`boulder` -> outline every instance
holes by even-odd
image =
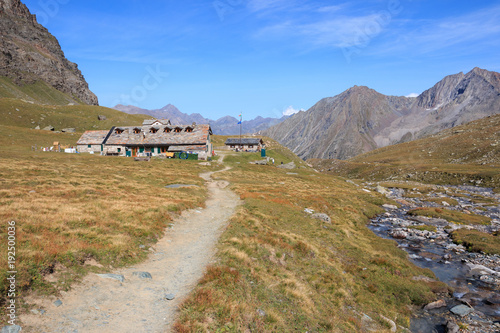
[[[425,306],[424,305],[424,310],[428,311],[431,310],[444,307],[446,306],[446,302],[443,300],[439,300],[428,304]]]
[[[450,311],[456,315],[463,317],[473,312],[474,310],[474,309],[468,306],[464,305],[460,305],[453,307]]]
[[[280,168],[285,169],[289,169],[289,170],[297,168],[296,167],[296,166],[294,162],[290,162],[290,163],[278,165],[277,167]]]
[[[386,195],[390,194],[390,192],[385,188],[379,185],[376,187],[376,191],[381,194]]]
[[[406,239],[408,237],[408,233],[402,230],[395,230],[390,233],[390,234],[393,238],[400,239]]]
[[[449,321],[447,322],[446,331],[448,333],[458,333],[460,331],[460,327],[455,323],[453,321]]]
[[[35,130],[40,130],[41,129],[39,125],[38,124],[35,128]]]
[[[316,213],[312,215],[312,218],[321,220],[322,221],[326,223],[331,223],[331,219],[327,214],[321,213]]]
[[[72,133],[76,132],[76,129],[74,128],[65,128],[61,130],[63,133]]]
[[[389,210],[397,210],[398,208],[397,206],[388,204],[384,204],[382,207]]]
[[[252,162],[248,162],[251,164],[260,165],[267,165],[267,160],[263,159],[265,160],[260,160]]]
[[[56,129],[52,126],[50,125],[44,128],[42,129],[45,131],[53,131]]]
[[[107,120],[107,117],[103,115],[98,115],[98,120],[101,121]]]

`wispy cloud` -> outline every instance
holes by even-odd
[[[495,6],[490,8],[484,9],[458,17],[452,17],[440,20],[429,20],[407,21],[402,22],[390,32],[390,37],[373,52],[382,55],[403,53],[411,51],[411,54],[429,54],[443,50],[449,51],[452,47],[458,47],[467,52],[479,51],[475,47],[479,44],[483,44],[487,46],[494,44],[498,45],[500,34],[500,6]]]
[[[420,95],[417,93],[411,93],[407,95],[404,97],[413,98],[417,97]]]
[[[290,116],[297,113],[301,111],[306,111],[303,109],[296,109],[292,106],[288,106],[283,112],[282,115],[285,116]]]
[[[379,6],[378,10],[363,11],[358,11],[348,4],[337,4],[339,5],[304,6],[300,12],[283,13],[280,17],[261,28],[255,34],[256,38],[261,39],[295,39],[308,46],[316,48],[331,47],[336,47],[343,48],[357,46],[365,46],[369,43],[371,39],[383,32],[396,13],[392,13],[383,6]]]

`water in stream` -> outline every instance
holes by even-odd
[[[449,285],[453,290],[453,297],[444,298],[446,305],[435,309],[419,311],[412,320],[411,332],[445,332],[452,331],[451,327],[446,327],[448,322],[461,324],[464,332],[500,332],[500,256],[468,252],[463,246],[454,244],[449,234],[454,229],[466,227],[490,233],[500,231],[500,197],[490,189],[468,186],[451,187],[435,186],[429,193],[422,194],[416,189],[405,190],[396,188],[388,190],[387,196],[403,205],[399,208],[387,206],[386,213],[373,219],[369,226],[378,236],[396,240],[399,247],[405,250],[414,264],[432,270],[439,280]],[[419,207],[444,207],[449,209],[486,216],[492,220],[491,225],[471,226],[457,225],[442,219],[420,217],[406,215],[409,210]],[[424,225],[436,227],[436,231],[418,230],[413,228]],[[450,205],[445,202],[438,202],[449,198],[457,200],[458,205]],[[424,200],[428,198],[438,198],[437,203]],[[466,313],[455,314],[459,308]]]

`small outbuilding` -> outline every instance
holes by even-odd
[[[86,131],[80,138],[77,143],[77,148],[78,152],[83,153],[88,153],[101,154],[104,150],[104,144],[110,132],[109,130],[95,130],[93,131]]]
[[[262,139],[260,138],[228,138],[225,143],[226,147],[227,147],[232,150],[239,150],[255,152],[259,151],[264,147],[264,143]]]

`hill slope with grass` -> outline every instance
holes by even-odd
[[[218,179],[230,182],[231,188],[244,202],[221,235],[215,260],[191,295],[183,304],[174,329],[179,332],[207,331],[239,331],[252,330],[261,332],[386,330],[390,328],[389,319],[407,328],[413,307],[436,299],[436,293],[448,293],[442,284],[421,277],[434,277],[430,271],[418,268],[409,262],[406,254],[391,241],[378,239],[366,226],[368,218],[382,211],[379,206],[388,200],[377,193],[368,193],[342,179],[317,173],[288,149],[266,138],[267,153],[278,163],[296,162],[297,169],[287,170],[270,165],[248,164],[261,158],[259,153],[243,153],[227,156],[224,163],[234,169],[217,175]],[[0,216],[3,221],[16,221],[19,302],[29,295],[51,295],[56,297],[82,279],[88,273],[108,273],[119,267],[143,261],[150,253],[148,249],[168,233],[172,216],[185,209],[203,206],[207,193],[206,185],[198,175],[202,172],[220,169],[221,166],[182,160],[153,160],[148,163],[135,162],[131,159],[82,154],[71,154],[31,151],[32,143],[75,142],[80,135],[34,130],[35,125],[74,127],[81,131],[91,128],[106,129],[119,122],[128,124],[142,121],[143,117],[95,106],[41,106],[16,100],[0,99],[0,112],[5,121],[0,130]],[[327,215],[332,219],[329,223],[312,217],[304,208]],[[6,257],[0,259],[0,281],[6,281]],[[199,187],[166,189],[167,184],[193,184]],[[2,305],[6,300],[6,283],[1,283]],[[107,115],[109,123],[97,121],[97,114]],[[227,137],[214,137],[215,144],[222,144]],[[0,237],[6,238],[6,229],[1,229]],[[0,244],[4,254],[6,244]]]
[[[0,5],[0,46],[0,97],[21,98],[40,103],[66,105],[70,103],[81,104],[98,105],[98,99],[90,90],[86,81],[77,65],[67,60],[56,38],[44,27],[37,22],[36,18],[20,0],[1,0]]]
[[[361,178],[375,180],[389,179],[396,180],[414,180],[434,183],[457,184],[475,184],[485,186],[500,187],[500,114],[471,122],[467,124],[443,131],[426,138],[382,148],[360,155],[347,161],[312,159],[308,160],[317,170],[331,174],[355,178]]]

